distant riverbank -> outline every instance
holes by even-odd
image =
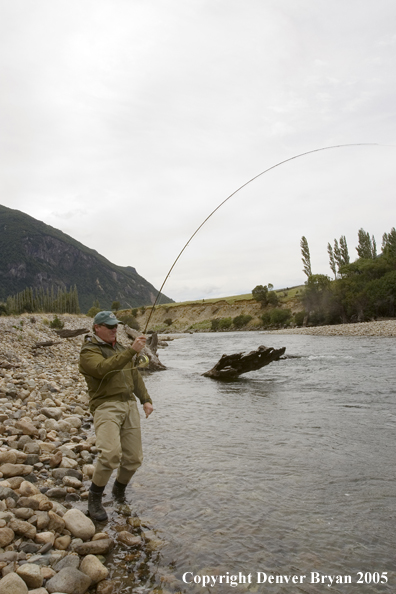
[[[280,330],[268,331],[269,334],[303,334],[323,336],[366,336],[389,337],[396,337],[396,319],[386,320],[357,323],[334,325],[324,326],[308,327],[288,328]]]

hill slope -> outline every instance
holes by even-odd
[[[20,211],[7,208],[0,204],[0,300],[25,289],[26,287],[43,288],[59,287],[68,288],[77,285],[81,311],[88,311],[94,300],[98,300],[101,307],[109,309],[113,300],[119,300],[122,307],[138,306],[152,304],[157,294],[157,290],[131,267],[123,267],[113,264],[94,250],[87,247],[60,231]],[[164,294],[160,301],[171,302]]]

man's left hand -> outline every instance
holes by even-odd
[[[146,417],[147,419],[152,412],[153,412],[154,408],[152,404],[148,402],[147,402],[143,405],[143,409],[146,415]]]

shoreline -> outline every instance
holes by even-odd
[[[309,327],[287,328],[279,330],[273,330],[263,331],[267,334],[297,334],[323,336],[368,337],[381,337],[385,338],[396,337],[396,319],[388,320],[364,322],[345,324]]]

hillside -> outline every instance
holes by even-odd
[[[147,305],[153,303],[157,294],[156,288],[138,274],[135,268],[117,266],[93,250],[60,231],[22,212],[0,205],[0,300],[5,300],[8,296],[19,292],[28,287],[47,289],[53,287],[67,288],[77,285],[81,311],[87,311],[97,299],[101,307],[109,309],[114,300],[120,301],[122,307]],[[164,302],[172,302],[164,294],[161,299]]]
[[[265,312],[269,312],[273,309],[270,305],[263,309],[260,304],[252,298],[251,294],[246,295],[217,299],[204,300],[180,303],[165,304],[156,307],[149,323],[149,330],[166,330],[166,332],[183,332],[189,330],[205,331],[211,329],[212,320],[228,318],[234,318],[241,315],[250,315],[252,318],[243,330],[255,330],[263,326],[260,318]],[[303,307],[299,298],[302,287],[293,287],[295,288],[277,291],[279,300],[278,309],[290,309],[292,314],[302,311]],[[152,308],[145,308],[143,312],[140,308],[136,317],[142,331],[145,327]]]

